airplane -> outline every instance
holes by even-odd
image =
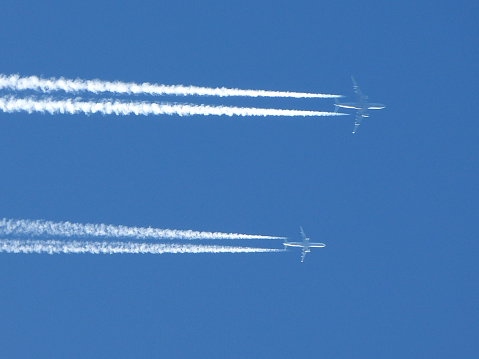
[[[323,243],[314,243],[310,242],[310,238],[307,237],[304,232],[302,227],[300,225],[300,232],[302,236],[302,242],[287,242],[289,241],[285,240],[284,244],[286,250],[286,247],[302,247],[302,249],[301,262],[305,262],[304,261],[306,254],[310,252],[310,248],[317,247],[323,247],[327,246]]]
[[[352,133],[354,134],[358,128],[361,123],[362,119],[369,116],[368,110],[377,109],[382,109],[386,107],[385,105],[378,103],[371,103],[367,102],[368,96],[363,94],[353,76],[351,76],[352,81],[354,90],[358,98],[358,102],[350,102],[340,103],[335,97],[335,112],[337,112],[339,108],[345,108],[354,109],[358,110],[356,116],[355,121],[355,125]]]

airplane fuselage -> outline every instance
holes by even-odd
[[[288,242],[282,243],[286,246],[295,247],[302,247],[306,252],[310,252],[310,248],[313,247],[325,247],[325,244],[323,243],[315,243],[307,241],[303,242]]]
[[[386,107],[385,105],[378,103],[371,103],[363,102],[365,103],[357,102],[347,102],[343,103],[338,103],[334,105],[342,108],[346,108],[359,110],[380,109],[382,109]]]

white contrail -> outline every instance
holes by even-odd
[[[102,224],[85,224],[65,222],[57,222],[38,220],[17,220],[4,218],[0,220],[0,235],[29,236],[85,237],[123,238],[146,239],[184,239],[189,240],[212,239],[285,239],[283,237],[256,235],[252,235],[233,233],[209,232],[186,230],[159,229],[155,228],[119,226]]]
[[[0,110],[7,113],[25,111],[29,113],[36,112],[55,114],[76,114],[80,113],[89,114],[99,113],[105,115],[115,114],[118,115],[163,115],[161,114],[171,115],[188,116],[197,115],[256,116],[338,116],[345,115],[341,113],[297,110],[250,108],[198,105],[166,103],[132,102],[125,102],[114,100],[103,100],[98,102],[90,101],[80,101],[76,99],[56,100],[51,98],[45,99],[6,97],[0,97]]]
[[[107,92],[119,94],[179,95],[184,96],[191,95],[224,97],[229,96],[264,97],[318,98],[336,98],[343,97],[339,95],[308,93],[276,91],[254,90],[248,90],[221,88],[211,88],[192,86],[175,85],[173,86],[144,83],[143,84],[119,82],[111,82],[98,80],[66,79],[62,77],[58,79],[54,78],[46,79],[40,78],[36,76],[22,77],[18,75],[6,75],[0,74],[0,89],[7,89],[16,91],[25,90],[29,90],[40,91],[46,93],[53,91],[64,91],[70,93],[86,92],[97,93],[102,93]]]
[[[277,249],[246,247],[218,246],[214,245],[190,245],[168,244],[141,243],[125,242],[94,242],[72,241],[42,240],[36,240],[0,239],[0,252],[13,253],[22,253],[75,254],[83,253],[98,254],[153,254],[176,253],[250,253],[281,252],[285,250]]]

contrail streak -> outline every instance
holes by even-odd
[[[182,96],[192,95],[207,96],[217,96],[221,97],[234,96],[259,97],[280,97],[303,98],[337,98],[342,96],[336,95],[309,93],[276,91],[254,90],[248,90],[221,88],[211,88],[203,87],[178,85],[172,86],[144,83],[143,84],[119,82],[111,82],[98,80],[66,79],[62,77],[58,79],[54,78],[46,79],[40,78],[36,76],[22,77],[18,75],[0,75],[0,89],[6,89],[18,91],[23,90],[29,90],[40,91],[46,93],[54,91],[64,91],[68,93],[88,92],[95,93],[102,93],[107,92],[119,94],[179,95]]]
[[[256,235],[250,235],[234,233],[209,232],[186,230],[159,229],[155,228],[119,226],[102,224],[85,224],[65,222],[57,222],[38,220],[16,220],[3,218],[0,222],[0,235],[31,236],[50,236],[73,237],[93,237],[116,238],[153,239],[183,239],[190,240],[213,239],[285,239],[283,237]]]
[[[115,100],[104,100],[99,102],[71,100],[38,99],[30,98],[24,99],[12,97],[0,97],[0,110],[9,113],[23,111],[30,113],[37,112],[53,114],[76,114],[80,113],[89,114],[93,114],[97,113],[105,115],[115,114],[118,115],[160,115],[164,114],[169,115],[189,116],[196,115],[257,116],[339,116],[344,114],[340,113],[312,111],[295,110],[252,108],[198,105],[163,103],[135,102],[123,102]]]
[[[13,253],[22,253],[26,254],[30,253],[67,254],[77,254],[81,253],[100,254],[140,254],[189,253],[250,253],[281,252],[285,250],[276,249],[245,247],[239,247],[208,245],[189,245],[167,244],[140,243],[124,242],[93,242],[71,241],[43,240],[18,240],[0,239],[0,252]]]

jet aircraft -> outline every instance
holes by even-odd
[[[340,103],[335,97],[335,112],[337,112],[339,108],[348,108],[357,110],[355,121],[355,125],[352,133],[354,134],[357,130],[361,122],[364,117],[369,117],[368,110],[377,109],[382,109],[386,107],[385,105],[378,103],[368,103],[368,96],[363,94],[353,76],[351,76],[352,81],[354,90],[358,98],[358,102],[348,102]]]
[[[314,243],[310,242],[310,238],[307,237],[304,232],[302,227],[300,225],[300,232],[302,236],[302,242],[289,242],[285,240],[284,244],[285,248],[288,247],[301,247],[302,249],[301,262],[304,262],[305,257],[307,253],[311,252],[310,248],[317,247],[325,247],[325,243]]]

